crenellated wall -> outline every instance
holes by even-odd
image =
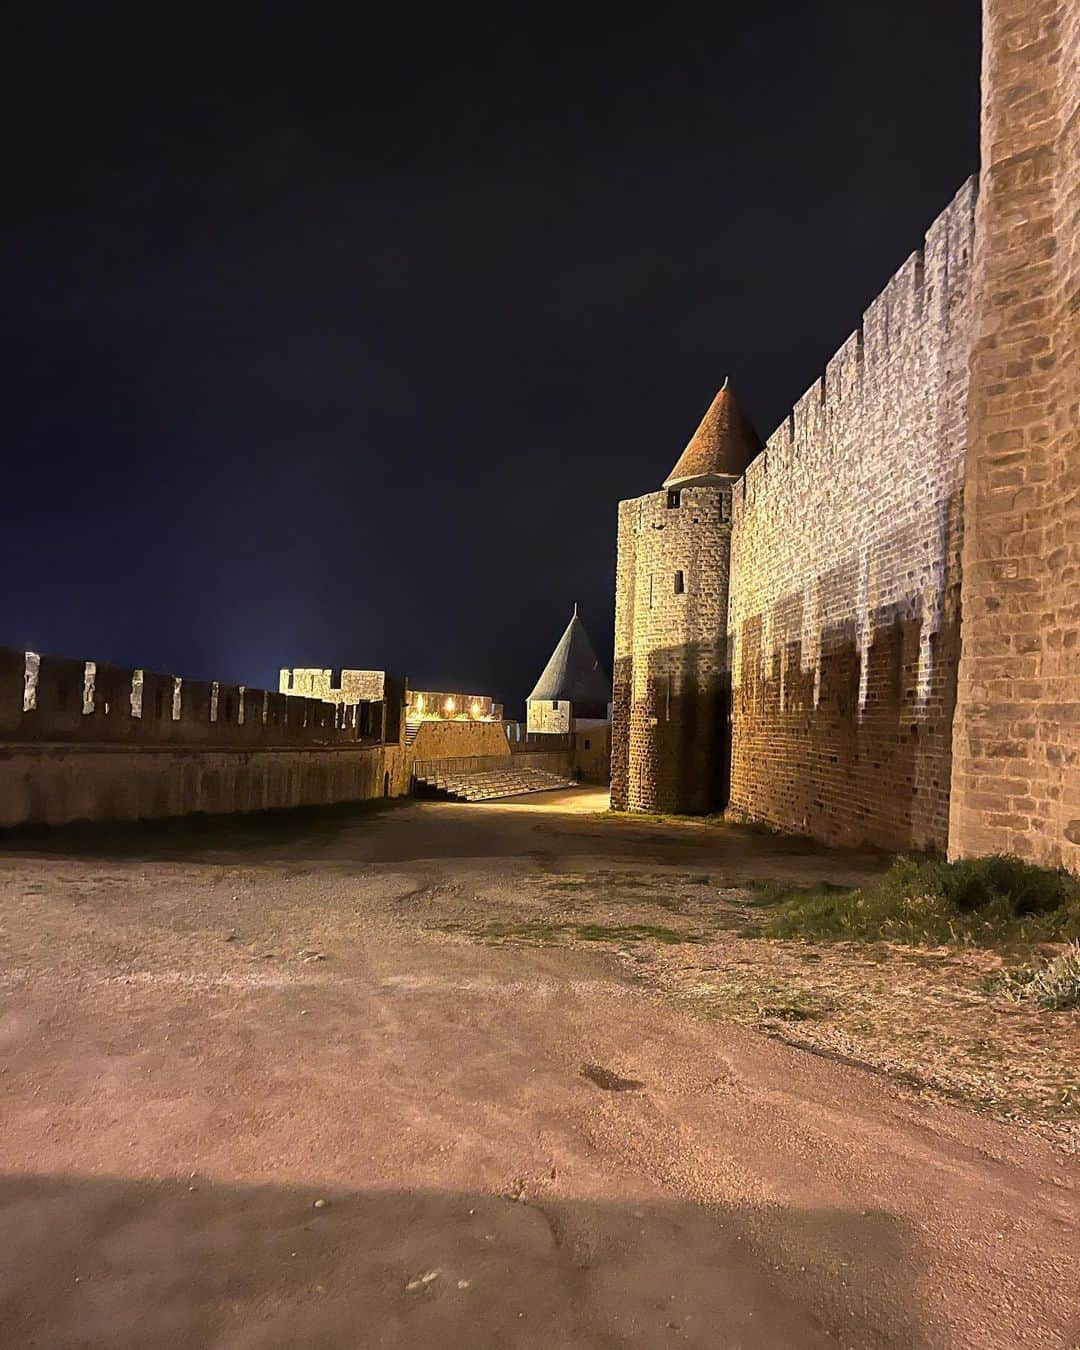
[[[0,741],[54,741],[240,745],[351,744],[384,740],[387,703],[401,701],[401,689],[391,690],[386,702],[333,704],[314,698],[292,698],[280,693],[102,664],[0,648]]]
[[[199,812],[226,813],[356,801],[408,791],[401,740],[404,681],[386,677],[380,702],[339,705],[259,690],[0,648],[0,826],[155,818]]]
[[[843,345],[734,488],[728,639],[732,685],[731,809],[735,814],[838,842],[869,842],[888,847],[946,847],[952,731],[959,641],[960,554],[976,183],[968,181],[930,228],[922,250],[910,257],[864,314],[862,325]]]

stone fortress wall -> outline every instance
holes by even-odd
[[[862,321],[734,487],[728,644],[732,683],[731,808],[734,814],[837,842],[873,841],[887,847],[943,847],[947,844],[952,724],[959,643],[960,557],[976,185],[969,179],[927,233],[923,249],[911,256],[865,313]]]
[[[246,745],[349,744],[384,739],[384,695],[376,702],[328,703],[319,698],[290,698],[280,693],[217,682],[198,681],[172,675],[0,648],[0,740]],[[402,693],[399,681],[395,704],[400,705]]]
[[[357,801],[407,790],[403,763],[403,681],[387,678],[380,701],[340,704],[231,685],[2,648],[0,652],[0,827],[91,820],[132,820],[198,813],[222,813]]]
[[[279,691],[292,697],[306,697],[344,704],[383,700],[387,677],[384,670],[313,668],[281,668],[279,675]],[[459,691],[433,691],[405,689],[406,713],[408,717],[502,719],[503,707],[488,695],[463,693]]]
[[[382,699],[386,675],[385,671],[348,669],[337,671],[330,668],[282,668],[279,675],[279,692],[290,696],[315,698],[334,703],[347,703]]]
[[[952,857],[1003,851],[1080,871],[1080,7],[1075,0],[984,0],[981,185],[965,184],[827,367],[733,488],[730,558],[711,563],[713,594],[728,593],[727,619],[718,623],[732,683],[730,810],[738,816],[837,842],[948,850]],[[649,612],[640,598],[643,579],[669,575],[683,553],[678,531],[660,530],[663,492],[620,505],[613,780],[613,804],[635,810],[686,802],[708,782],[692,756],[634,757],[641,719],[663,718],[663,672],[680,643],[678,618]],[[685,668],[698,700],[715,696],[691,664]]]
[[[1006,851],[1080,871],[1080,5],[1074,0],[988,0],[984,15],[982,157],[976,257],[978,276],[969,398],[971,434],[965,495],[963,644],[955,731],[951,847],[962,854]]]

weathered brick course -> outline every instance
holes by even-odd
[[[965,480],[964,621],[955,729],[950,851],[957,855],[1001,850],[1080,870],[1080,365],[1080,7],[1069,0],[988,0],[984,8],[982,183],[978,208],[967,475]]]

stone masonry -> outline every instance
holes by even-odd
[[[864,315],[861,323],[735,487],[729,625],[733,691],[732,811],[736,814],[837,842],[873,841],[885,847],[946,847],[953,715],[959,632],[960,543],[975,186],[970,180],[931,227],[921,251],[912,255]]]
[[[616,612],[616,641],[613,691],[612,806],[623,810],[704,812],[723,804],[724,787],[715,780],[725,759],[717,741],[726,733],[724,623],[728,600],[728,568],[731,528],[731,490],[722,486],[700,486],[653,493],[620,504]]]
[[[612,805],[629,810],[709,810],[726,804],[734,815],[837,842],[948,850],[954,855],[1006,851],[1080,870],[1080,134],[1080,6],[1073,0],[985,0],[981,187],[966,183],[766,447],[725,486],[684,487],[679,511],[663,491],[620,504],[612,768]],[[727,688],[731,689],[730,783],[724,781]]]
[[[985,5],[981,189],[976,244],[977,287],[970,389],[970,444],[965,492],[964,619],[954,751],[951,849],[960,855],[1004,851],[1080,871],[1080,5],[1074,0],[991,0]]]

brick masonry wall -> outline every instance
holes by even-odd
[[[965,506],[963,657],[960,671],[950,845],[954,856],[1004,851],[1080,871],[1080,125],[1080,6],[1073,0],[988,0],[984,7],[982,186],[979,203],[975,335],[971,361],[970,440]]]
[[[929,229],[923,250],[911,256],[864,315],[863,320],[734,489],[729,638],[733,691],[731,810],[737,815],[837,842],[870,842],[886,847],[946,847],[952,728],[958,648],[961,522],[975,187],[971,179]]]
[[[612,805],[620,810],[706,812],[723,805],[726,793],[722,770],[727,758],[720,742],[726,733],[724,623],[727,606],[730,544],[731,492],[721,487],[682,488],[679,507],[668,507],[668,493],[661,491],[619,504],[619,518],[611,773]]]

